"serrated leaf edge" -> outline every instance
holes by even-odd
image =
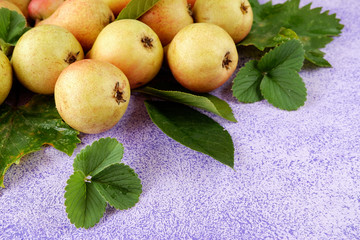
[[[123,144],[122,144],[115,138],[107,137],[105,138],[100,138],[99,140],[95,141],[89,145],[88,145],[79,152],[75,158],[74,161],[73,165],[74,171],[81,171],[80,169],[76,169],[75,163],[77,160],[78,159],[83,159],[85,154],[92,148],[96,145],[102,144],[102,142],[110,140],[115,141],[116,141],[117,144],[121,145],[124,150]],[[96,172],[101,172],[103,170],[107,167],[117,163],[112,163],[107,166],[106,166],[99,170],[95,169],[87,175],[91,175],[96,170],[98,171]],[[106,158],[106,156],[104,156],[103,159],[104,161]],[[122,159],[122,157],[119,162],[120,163]],[[101,165],[100,163],[99,165]]]
[[[68,218],[71,223],[75,225],[76,228],[83,228],[87,229],[93,227],[98,223],[100,222],[106,211],[106,204],[104,204],[104,206],[99,206],[100,209],[101,207],[103,208],[99,210],[102,211],[102,216],[88,226],[79,225],[79,223],[76,223],[73,218],[72,220],[69,216],[69,209],[68,202],[69,202],[68,198],[69,192],[68,194],[69,184],[71,180],[71,177],[75,175],[75,173],[80,172],[86,177],[84,173],[82,171],[78,170],[79,171],[74,171],[72,175],[69,178],[66,183],[64,196],[65,200],[64,204],[66,208],[65,210],[67,214]],[[106,201],[96,188],[95,188],[101,198],[103,198],[104,202],[106,203]],[[84,184],[86,184],[85,179],[84,180]],[[86,192],[85,193],[86,195]]]

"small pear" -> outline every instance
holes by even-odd
[[[4,102],[8,95],[11,89],[12,85],[12,68],[8,58],[7,57],[1,50],[0,53],[0,104],[2,104]]]
[[[55,11],[65,0],[33,0],[28,4],[28,9],[29,17],[37,22],[41,20],[45,19],[51,16]]]
[[[253,19],[253,14],[251,6],[248,0],[230,0],[226,1],[212,0],[197,0],[194,5],[193,10],[192,8],[194,18],[196,23],[212,23],[217,25],[221,27],[228,32],[233,39],[235,43],[238,43],[247,36],[250,31],[252,27]]]
[[[6,0],[12,3],[18,7],[26,18],[28,18],[28,6],[31,0]]]
[[[120,13],[122,9],[126,7],[126,5],[132,0],[103,0],[110,8],[114,14],[115,17]]]
[[[109,62],[113,64],[123,71],[129,80],[131,88],[139,87],[151,81],[159,71],[162,65],[163,57],[163,49],[160,40],[154,31],[148,26],[140,21],[132,19],[122,19],[114,22],[105,27],[96,40],[92,48],[85,57]]]
[[[130,88],[129,83],[124,73],[119,69],[113,65],[107,62],[90,59],[85,59],[72,64],[61,73],[56,84],[54,94],[56,107],[63,120],[73,128],[83,133],[92,134],[100,133],[108,130],[115,126],[125,113],[130,100]]]
[[[21,10],[18,6],[11,2],[4,0],[0,0],[0,8],[6,8],[10,10],[15,11],[21,15],[25,17]]]
[[[171,42],[171,41],[176,34],[178,32],[184,27],[188,25],[193,23],[193,19],[190,13],[188,6],[187,0],[160,0],[148,11],[138,19],[143,22],[152,28],[159,37],[161,41],[163,46],[164,46]]]
[[[114,16],[112,12],[106,3],[102,0],[66,0],[51,16],[44,20],[39,22],[36,26],[48,24],[57,25],[65,28],[71,32],[75,36],[82,46],[84,51],[87,52],[92,46],[96,39],[98,35],[104,27],[114,20]]]
[[[61,71],[76,61],[84,58],[84,54],[80,44],[74,36],[67,29],[54,25],[44,25],[42,26],[34,27],[21,36],[14,49],[12,57],[12,65],[17,79],[27,88],[35,93],[46,94],[53,94],[56,81]]]
[[[169,67],[175,78],[183,87],[195,92],[210,92],[223,85],[229,79],[236,69],[238,61],[238,54],[236,46],[230,35],[223,29],[215,24],[207,23],[194,23],[182,29],[174,38],[170,44],[167,51],[167,59]]]

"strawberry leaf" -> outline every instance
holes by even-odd
[[[93,227],[100,220],[104,213],[106,209],[106,202],[96,189],[95,186],[86,180],[86,177],[82,171],[76,171],[69,179],[65,188],[65,199],[66,211],[71,222],[78,228],[82,227],[86,228]]]
[[[3,52],[8,56],[9,56],[11,52],[11,48],[16,44],[18,40],[26,31],[30,29],[29,27],[26,27],[26,19],[21,15],[15,11],[12,11],[6,8],[0,8],[0,47]]]
[[[253,60],[249,62],[239,71],[234,79],[233,90],[233,94],[240,102],[255,102],[264,98],[268,100],[268,102],[281,109],[288,110],[295,110],[304,105],[306,98],[306,87],[298,72],[300,71],[303,65],[304,57],[304,51],[301,42],[298,40],[290,40],[278,46],[263,56],[260,61]]]
[[[306,98],[306,90],[305,85],[300,76],[297,72],[288,69],[281,68],[277,69],[274,69],[268,74],[264,77],[261,83],[260,88],[263,95],[266,100],[274,106],[287,111],[295,110],[304,105]]]
[[[115,139],[109,138],[101,138],[100,140],[96,141],[91,145],[88,145],[85,149],[81,150],[74,160],[73,166],[75,171],[82,171],[85,175],[89,175],[93,176],[100,172],[109,166],[116,163],[120,162],[123,156],[124,150],[123,145]]]
[[[123,210],[132,207],[139,201],[139,197],[142,191],[142,187],[141,182],[134,170],[127,166],[123,164],[115,164],[108,167],[91,178],[92,183],[98,191],[109,204],[117,209]]]
[[[141,182],[134,170],[120,162],[124,153],[123,145],[115,139],[109,138],[102,138],[81,150],[74,160],[74,173],[70,177],[65,188],[65,201],[66,211],[71,222],[78,228],[87,228],[92,227],[99,222],[105,211],[107,201],[111,205],[118,209],[126,209],[132,207],[138,202],[142,189]]]
[[[233,85],[232,90],[233,90],[233,94],[240,102],[247,103],[253,103],[264,99],[260,90],[260,84],[263,79],[263,75],[261,71],[257,67],[258,62],[255,60],[251,60],[245,64],[245,66],[240,69],[237,74],[233,81]]]
[[[311,9],[311,3],[299,9],[300,0],[289,0],[281,4],[272,5],[271,1],[264,4],[259,4],[258,0],[250,0],[254,15],[254,19],[252,28],[248,36],[239,44],[246,46],[253,45],[260,50],[277,46],[283,36],[282,32],[284,28],[292,30],[295,33],[286,35],[287,38],[300,39],[303,44],[305,52],[305,58],[314,64],[321,67],[330,67],[331,65],[323,58],[324,54],[319,49],[323,48],[331,41],[333,36],[338,36],[344,27],[337,18],[335,14],[329,15],[329,11],[321,12],[323,8],[317,8]]]
[[[79,132],[72,129],[67,124],[63,122],[55,107],[53,96],[35,95],[27,105],[14,108],[6,104],[0,105],[0,185],[4,187],[3,182],[4,176],[8,168],[14,163],[18,164],[21,158],[25,155],[40,150],[43,145],[50,145],[71,156],[76,146],[80,141],[78,137]]]

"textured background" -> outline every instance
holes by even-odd
[[[324,49],[327,58],[334,68],[306,68],[300,72],[308,88],[308,99],[304,107],[294,112],[286,112],[273,107],[265,101],[252,104],[243,104],[236,102],[231,93],[231,81],[214,93],[229,102],[239,123],[231,123],[220,118],[213,117],[232,134],[235,145],[235,171],[202,154],[192,151],[167,137],[149,120],[141,97],[134,97],[124,118],[114,129],[100,135],[85,135],[72,158],[50,147],[25,157],[21,163],[10,168],[5,177],[6,189],[0,189],[0,239],[42,239],[46,238],[63,239],[188,239],[360,239],[360,74],[359,70],[360,54],[360,0],[313,0],[313,7],[323,7],[338,16],[345,25],[342,36],[337,38]],[[143,191],[138,204],[129,210],[121,211],[108,207],[104,216],[96,226],[88,230],[75,228],[68,220],[64,204],[64,189],[67,179],[72,173],[73,158],[86,145],[102,137],[114,137],[124,144],[125,152],[123,161],[135,169],[142,181]],[[303,0],[302,5],[311,2]]]

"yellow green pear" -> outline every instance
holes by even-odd
[[[236,69],[238,61],[238,54],[236,46],[230,35],[223,29],[215,24],[207,23],[194,23],[183,28],[174,38],[170,44],[167,51],[167,59],[169,67],[175,78],[183,87],[195,92],[210,92],[223,85],[229,79]]]
[[[111,10],[107,4],[102,0],[66,0],[62,5],[58,7],[54,13],[51,16],[44,20],[39,22],[37,26],[48,24],[57,25],[63,27],[67,29],[75,36],[82,46],[84,51],[87,52],[92,46],[96,39],[98,35],[104,27],[114,20],[114,16]]]
[[[197,0],[194,5],[192,9],[195,22],[200,23],[212,23],[217,25],[221,27],[228,32],[233,39],[235,43],[238,43],[247,36],[250,31],[252,27],[253,19],[253,14],[251,6],[248,0],[230,0],[226,1],[212,0]]]
[[[7,57],[1,50],[0,53],[0,104],[2,104],[4,102],[8,95],[11,89],[12,85],[12,68],[8,58]]]
[[[102,61],[90,59],[84,59],[71,65],[61,73],[56,84],[54,94],[56,107],[63,120],[73,128],[83,133],[92,134],[100,133],[108,130],[115,126],[125,113],[130,100],[130,88],[129,83],[124,73],[119,69],[110,63]]]
[[[116,66],[125,73],[130,83],[132,89],[143,85],[152,80],[159,71],[162,65],[163,57],[163,48],[159,38],[151,28],[142,22],[134,19],[122,19],[114,22],[105,27],[96,40],[92,48],[85,57],[110,62]]]
[[[80,44],[74,36],[67,29],[54,25],[44,25],[42,26],[34,27],[21,36],[14,49],[11,61],[16,76],[20,83],[33,92],[43,94],[53,94],[56,81],[61,71],[76,61],[84,58],[84,53]]]

